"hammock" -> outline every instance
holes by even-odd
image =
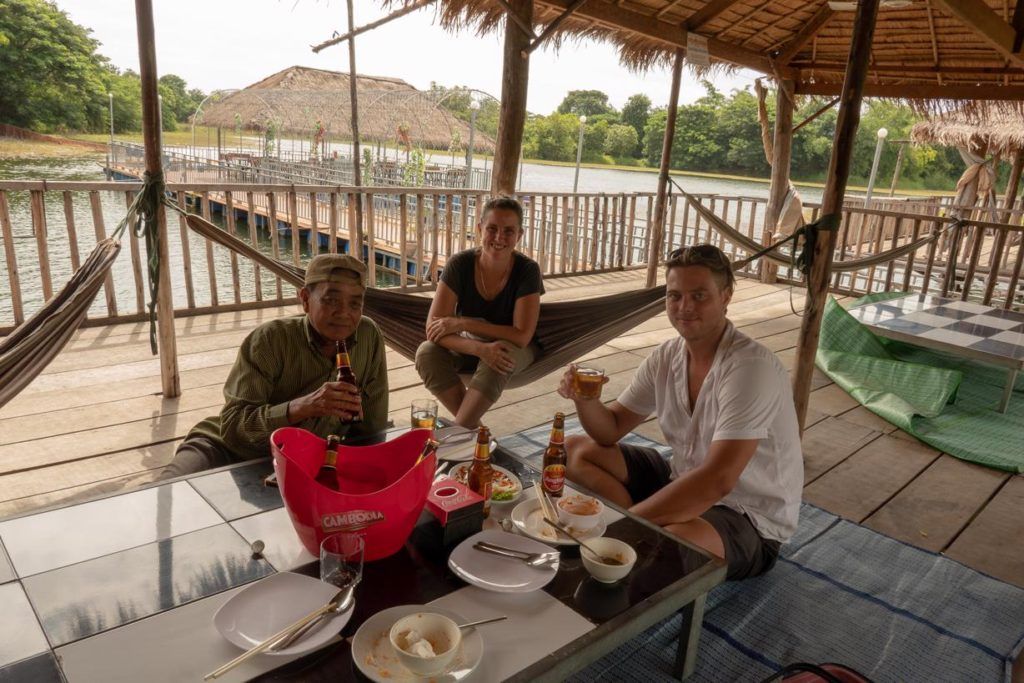
[[[57,356],[84,319],[90,306],[120,250],[120,242],[114,239],[106,239],[99,242],[81,266],[59,292],[38,311],[16,328],[0,344],[0,407],[6,404],[26,386]]]
[[[523,386],[558,369],[662,311],[666,287],[660,286],[582,300],[548,303],[541,303],[536,335],[541,352],[528,368],[512,377],[509,387]],[[404,357],[414,361],[417,348],[426,338],[425,329],[432,298],[370,287],[366,291],[364,308],[377,324],[387,342]],[[296,287],[301,288],[304,282],[304,269],[275,259],[260,252],[240,238],[230,234],[195,214],[183,213],[189,227],[201,235],[261,265]],[[181,212],[174,204],[167,204],[173,208]]]

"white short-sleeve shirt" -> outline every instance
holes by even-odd
[[[641,364],[630,384],[617,400],[626,408],[640,415],[656,414],[661,429],[672,449],[671,469],[673,479],[702,465],[712,442],[718,440],[759,439],[757,449],[732,490],[718,503],[749,516],[759,533],[766,539],[786,542],[796,530],[803,483],[803,464],[798,425],[788,374],[774,353],[728,324],[694,406],[689,405],[687,382],[688,357],[683,337],[677,337],[662,344]]]

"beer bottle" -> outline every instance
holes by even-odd
[[[358,388],[358,382],[352,367],[345,340],[336,341],[336,381],[341,382],[345,382]],[[362,417],[361,412],[345,421],[349,423],[357,423],[362,421]]]
[[[427,439],[421,452],[414,464],[414,467],[432,454],[436,452],[439,446],[439,442],[432,439]]]
[[[478,429],[477,442],[473,462],[468,473],[467,482],[469,488],[481,496],[484,502],[483,513],[485,518],[489,516],[493,478],[493,471],[490,461],[490,433],[488,428],[482,425]]]
[[[336,435],[329,435],[327,438],[327,443],[324,462],[321,466],[316,476],[316,480],[319,484],[336,491],[340,490],[337,471],[336,467],[338,455],[338,448],[340,444],[340,437]]]
[[[564,414],[558,411],[555,415],[550,437],[549,444],[544,452],[542,470],[542,481],[543,489],[549,496],[560,497],[563,493],[567,460],[567,453],[564,443]]]

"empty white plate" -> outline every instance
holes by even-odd
[[[377,683],[414,682],[454,683],[465,679],[480,663],[484,647],[482,637],[476,628],[464,629],[459,651],[446,671],[442,674],[430,677],[419,677],[408,670],[400,663],[389,638],[390,629],[402,617],[419,612],[433,612],[449,617],[459,624],[468,621],[455,612],[429,605],[402,605],[380,611],[365,621],[357,631],[352,640],[352,652],[353,662],[362,673]]]
[[[288,572],[283,572],[269,576],[246,587],[221,606],[214,616],[214,625],[227,640],[246,651],[326,603],[338,592],[338,588],[312,577]],[[314,650],[326,644],[336,636],[352,616],[352,607],[347,611],[327,618],[301,639],[286,649],[263,652],[270,655],[298,655]]]
[[[522,533],[532,538],[545,543],[560,545],[578,545],[575,541],[560,533],[544,522],[539,502],[534,496],[529,496],[515,507],[510,514],[510,518],[517,529]],[[573,533],[584,541],[603,536],[607,529],[607,523],[602,518],[594,527],[585,531],[577,531],[570,527]]]
[[[527,553],[539,553],[552,552],[552,547],[522,536],[494,529],[482,531],[468,538],[455,548],[449,557],[448,565],[456,575],[471,584],[490,591],[509,593],[532,592],[546,585],[555,577],[559,565],[557,561],[549,566],[533,567],[518,559],[500,556],[472,548],[474,544],[481,541]]]

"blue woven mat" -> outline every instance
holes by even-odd
[[[846,663],[878,682],[1010,681],[1012,662],[1024,647],[1024,590],[987,576],[947,558],[908,545],[842,519],[814,506],[803,504],[798,532],[783,548],[778,564],[766,575],[748,581],[721,585],[709,594],[694,681],[758,681],[787,664],[798,661]],[[587,682],[670,681],[680,626],[679,617],[672,617],[654,626],[578,673],[571,681]],[[525,458],[540,459],[551,427],[544,425],[500,440],[502,446]],[[669,448],[632,433],[626,442],[655,447],[667,456]],[[566,433],[580,432],[578,422],[567,420]]]

